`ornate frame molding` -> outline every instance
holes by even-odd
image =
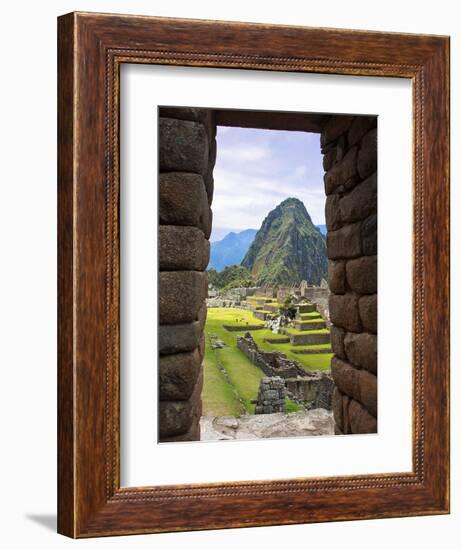
[[[58,377],[59,405],[59,532],[74,537],[201,529],[447,513],[449,498],[449,313],[445,306],[449,291],[449,40],[445,37],[423,36],[128,16],[73,13],[59,18],[59,154],[58,177],[59,199],[59,354]],[[120,487],[119,408],[119,71],[121,63],[141,63],[412,78],[414,95],[414,328],[413,471],[392,474],[294,480],[148,487]],[[212,513],[208,500],[214,499]]]

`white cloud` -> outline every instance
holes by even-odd
[[[270,154],[270,150],[259,146],[238,145],[236,146],[232,146],[222,147],[219,152],[221,159],[229,159],[235,162],[244,161],[257,161],[262,159],[266,157]]]
[[[314,223],[323,225],[325,197],[323,182],[323,169],[318,136],[305,133],[233,128],[218,128],[217,138],[218,142],[217,159],[214,171],[215,187],[213,203],[213,216],[214,234],[228,229],[237,231],[252,228],[258,229],[269,212],[288,197],[295,197],[303,201]]]

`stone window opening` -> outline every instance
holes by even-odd
[[[159,114],[159,356],[159,441],[195,441],[200,439],[201,393],[203,380],[202,363],[205,349],[204,328],[206,318],[207,270],[210,249],[209,240],[212,226],[213,170],[216,158],[216,127],[221,126],[314,132],[320,134],[326,198],[325,213],[327,230],[328,282],[331,293],[329,302],[331,343],[334,355],[331,366],[334,381],[333,408],[336,434],[373,433],[377,432],[377,116],[339,115],[174,107],[159,107]]]

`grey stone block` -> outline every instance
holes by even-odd
[[[159,316],[161,324],[182,324],[192,322],[197,320],[199,312],[207,295],[207,277],[206,273],[194,271],[167,271],[159,273]]]
[[[196,122],[159,117],[159,167],[161,172],[176,171],[195,172],[193,173],[205,174],[208,169],[209,140],[204,126],[201,122]]]

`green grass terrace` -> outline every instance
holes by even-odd
[[[245,413],[253,414],[255,405],[250,402],[257,397],[260,381],[265,374],[249,360],[236,346],[237,336],[249,331],[260,349],[268,351],[280,351],[307,371],[312,370],[328,371],[332,355],[329,351],[329,345],[296,346],[296,351],[306,350],[307,354],[293,353],[294,346],[290,343],[286,343],[286,336],[274,334],[264,327],[264,323],[254,318],[252,311],[233,308],[209,308],[205,327],[206,347],[204,362],[204,385],[202,393],[203,414],[215,416],[238,416]],[[214,335],[225,343],[225,348],[212,350],[210,335]],[[287,412],[295,412],[298,408],[295,402],[288,401]],[[232,327],[240,330],[225,330],[225,326]],[[327,329],[313,332],[329,333]]]

